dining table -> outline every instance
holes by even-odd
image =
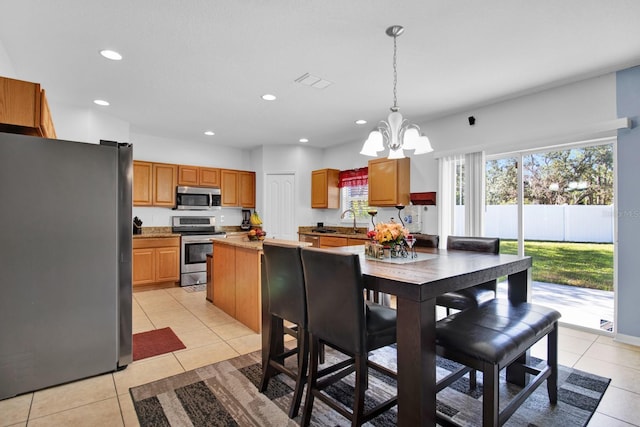
[[[447,292],[460,290],[506,276],[508,284],[507,298],[514,303],[529,301],[530,296],[532,259],[528,256],[426,248],[416,253],[416,257],[378,259],[365,255],[364,246],[348,246],[330,249],[336,251],[355,253],[359,255],[365,287],[369,290],[395,296],[397,315],[397,389],[398,393],[397,426],[436,426],[436,297]],[[523,366],[528,362],[528,351],[507,368],[506,380],[521,386],[525,386],[526,372]],[[263,348],[265,348],[265,333],[270,328],[282,329],[282,323],[268,314],[268,303],[263,286],[262,308],[263,330]]]

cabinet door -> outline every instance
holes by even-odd
[[[155,249],[151,248],[145,248],[143,249],[133,249],[132,254],[132,286],[141,285],[153,283],[155,280]]]
[[[338,179],[339,181],[339,170],[333,169],[324,169],[320,170],[312,171],[311,196],[311,208],[338,208],[340,203],[339,196]]]
[[[148,206],[152,205],[153,177],[153,172],[152,163],[148,162],[134,161],[133,164],[133,206]]]
[[[0,77],[0,123],[4,124],[34,128],[40,127],[40,114],[41,110],[40,99],[41,90],[39,84],[18,80],[8,78]]]
[[[405,205],[409,204],[410,188],[409,180],[410,174],[410,158],[402,159],[378,159],[369,161],[368,166],[368,204],[371,206],[386,206]]]
[[[195,186],[199,185],[199,181],[198,176],[199,168],[194,166],[179,165],[178,170],[178,185],[183,186]]]
[[[220,169],[214,168],[207,168],[199,167],[199,185],[203,186],[218,187],[220,186]]]
[[[367,240],[362,239],[358,239],[348,238],[347,246],[363,245],[365,244]]]
[[[243,171],[238,173],[239,189],[239,202],[241,207],[248,208],[255,208],[255,172],[247,172]]]
[[[221,206],[239,206],[238,192],[239,188],[238,183],[238,171],[222,169],[220,172],[221,178]]]
[[[157,282],[177,281],[180,280],[180,274],[179,270],[180,266],[180,248],[173,247],[155,248],[155,278]]]
[[[157,163],[153,163],[153,205],[158,206],[164,206],[171,207],[175,206],[175,196],[177,180],[177,165]]]
[[[40,105],[41,103],[40,125],[41,133],[43,137],[47,138],[56,139],[56,133],[48,103],[45,95],[45,91],[46,90],[42,89],[41,94],[41,98]]]
[[[236,257],[235,261],[236,279],[235,283],[236,289],[235,302],[236,300],[235,315],[236,319],[256,332],[260,332],[261,328],[261,309],[260,288],[261,284],[260,265],[260,253],[256,250],[237,247],[235,249]]]
[[[216,245],[214,242],[214,253],[213,262],[215,274],[212,278],[213,282],[213,304],[231,316],[235,317],[236,301],[236,282],[235,247],[224,245]]]

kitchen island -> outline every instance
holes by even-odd
[[[251,329],[257,332],[261,332],[261,271],[262,241],[249,241],[246,236],[230,237],[223,239],[213,239],[213,258],[211,280],[207,282],[207,295],[212,295],[212,303]],[[311,246],[311,243],[274,239],[269,239],[270,242],[299,246]]]

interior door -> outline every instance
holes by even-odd
[[[266,173],[266,189],[265,210],[264,214],[265,228],[268,234],[267,238],[274,238],[297,241],[298,240],[297,229],[297,225],[295,221],[295,175],[292,171],[287,173]]]

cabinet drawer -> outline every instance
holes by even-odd
[[[176,236],[177,237],[155,238],[137,238],[133,239],[132,244],[133,249],[147,248],[170,247],[180,247],[180,237]]]
[[[344,237],[320,236],[320,246],[321,248],[328,247],[336,247],[347,246],[348,242],[348,239]]]

